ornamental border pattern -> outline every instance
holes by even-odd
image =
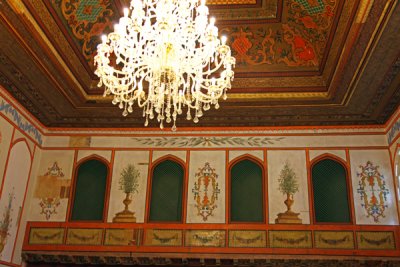
[[[267,137],[253,136],[245,137],[231,136],[215,137],[209,136],[211,137],[150,137],[146,138],[134,137],[131,138],[132,140],[141,144],[142,145],[150,145],[154,147],[164,147],[168,146],[179,147],[210,147],[237,146],[262,147],[269,145],[273,145],[286,138],[284,137]]]
[[[12,104],[8,103],[0,94],[0,112],[2,113],[14,123],[15,123],[18,128],[26,134],[34,139],[41,145],[43,144],[43,139],[42,135],[36,127],[29,122],[28,122],[26,118],[17,111]]]
[[[365,250],[397,250],[396,241],[394,230],[379,231],[323,230],[235,230],[209,229],[166,229],[118,228],[79,228],[41,227],[35,226],[30,229],[28,242],[29,246],[54,245],[53,251],[57,251],[58,246],[76,247],[90,245],[101,246],[146,247],[164,247],[173,246],[177,248],[203,247],[238,248],[282,248],[305,249],[313,249],[320,251],[325,249],[338,250],[360,251]],[[112,237],[113,242],[109,242],[106,237],[111,233],[117,234]],[[233,239],[235,234],[240,237],[235,244]],[[64,239],[64,234],[67,230],[66,239]],[[311,237],[313,232],[314,238]],[[157,242],[153,242],[155,238]],[[322,236],[324,240],[320,238]]]

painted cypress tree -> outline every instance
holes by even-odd
[[[128,164],[121,172],[119,182],[120,187],[118,188],[121,190],[125,193],[127,194],[131,193],[137,193],[139,184],[138,183],[138,178],[140,177],[140,173],[139,170],[137,170],[133,164]]]
[[[279,189],[283,194],[287,194],[292,195],[298,192],[298,183],[296,174],[290,166],[288,162],[286,161],[284,166],[280,173],[280,176],[278,180],[279,182]]]
[[[302,220],[298,217],[300,213],[296,213],[291,210],[291,208],[294,202],[293,195],[299,190],[299,186],[296,174],[287,161],[286,161],[278,179],[279,183],[279,190],[282,194],[286,194],[287,198],[284,202],[287,207],[286,212],[278,214],[275,223],[286,223],[301,224]]]
[[[124,210],[116,214],[114,218],[113,217],[113,222],[136,222],[135,212],[130,211],[128,207],[132,201],[132,195],[138,192],[140,172],[135,167],[133,164],[129,164],[121,171],[119,181],[119,189],[125,193],[127,197],[123,201],[125,208]]]

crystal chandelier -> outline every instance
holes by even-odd
[[[143,109],[144,125],[148,125],[150,119],[156,118],[162,130],[165,123],[173,123],[172,130],[176,131],[176,118],[185,110],[187,119],[197,123],[205,110],[209,110],[211,106],[219,108],[218,100],[221,96],[226,100],[226,91],[230,89],[234,74],[232,69],[235,64],[235,58],[231,56],[231,50],[226,44],[226,37],[218,38],[218,29],[213,18],[208,19],[208,9],[204,0],[132,0],[129,8],[124,9],[124,15],[115,26],[114,32],[102,37],[102,43],[98,45],[97,54],[94,59],[97,68],[95,73],[100,79],[99,86],[105,85],[104,96],[113,95],[113,103],[123,110],[122,115],[126,116],[133,111],[134,102]]]

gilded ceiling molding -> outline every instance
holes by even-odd
[[[291,99],[308,99],[310,98],[328,100],[329,96],[327,92],[298,92],[278,93],[270,92],[268,93],[230,93],[229,95],[229,99],[236,100],[244,99],[247,100],[258,100],[279,99],[286,99],[284,100]]]
[[[27,20],[32,27],[41,38],[42,42],[37,42],[42,44],[43,50],[54,57],[53,63],[59,65],[67,75],[69,80],[73,82],[80,93],[86,100],[95,100],[101,96],[96,96],[88,95],[74,73],[72,73],[71,69],[53,44],[52,41],[62,49],[63,53],[67,54],[70,65],[74,67],[82,80],[84,84],[90,83],[91,79],[88,75],[87,77],[88,72],[84,69],[79,59],[75,57],[75,53],[69,45],[63,45],[68,43],[47,9],[43,2],[38,0],[33,0],[28,3],[40,19],[42,22],[43,20],[51,36],[47,36],[45,32],[37,22],[34,16],[26,6],[22,4],[20,6],[24,15],[21,19]]]
[[[207,0],[207,5],[236,5],[251,4],[255,4],[258,2],[255,0]]]
[[[373,53],[379,42],[389,20],[393,14],[396,7],[395,0],[389,0],[386,4],[381,14],[367,45],[357,67],[357,68],[349,85],[349,90],[347,90],[345,95],[342,100],[342,105],[348,105],[353,95],[362,75],[370,60]]]
[[[360,2],[360,5],[356,19],[356,23],[365,23],[368,17],[374,2],[374,0],[365,0]]]
[[[211,9],[210,14],[218,18],[218,21],[229,21],[248,20],[257,21],[258,23],[273,22],[273,21],[277,22],[281,17],[282,8],[284,0],[261,0],[261,7],[255,4],[258,2],[249,0],[244,2],[254,2],[254,7],[240,8],[231,8]],[[233,1],[225,0],[213,0],[216,2],[235,2],[241,0],[231,0]],[[210,0],[208,0],[207,5],[209,4]],[[236,3],[232,5],[237,5]]]

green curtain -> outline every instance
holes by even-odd
[[[348,198],[348,193],[345,168],[339,163],[333,160],[328,159],[324,159],[314,165],[312,169],[312,177],[314,201],[315,218],[316,222],[333,223],[346,223],[350,222],[350,216]]]
[[[180,222],[182,218],[182,201],[183,183],[184,171],[180,164],[170,160],[167,160],[160,163],[154,168],[152,176],[152,182],[150,212],[150,216],[149,220],[153,222]]]
[[[103,221],[103,212],[105,200],[105,196],[108,170],[105,164],[97,160],[88,160],[80,165],[77,174],[75,189],[75,193],[71,218],[72,221]]]
[[[264,222],[263,213],[263,189],[262,170],[259,165],[249,160],[242,160],[234,165],[231,170],[231,189],[230,218],[231,222]]]

